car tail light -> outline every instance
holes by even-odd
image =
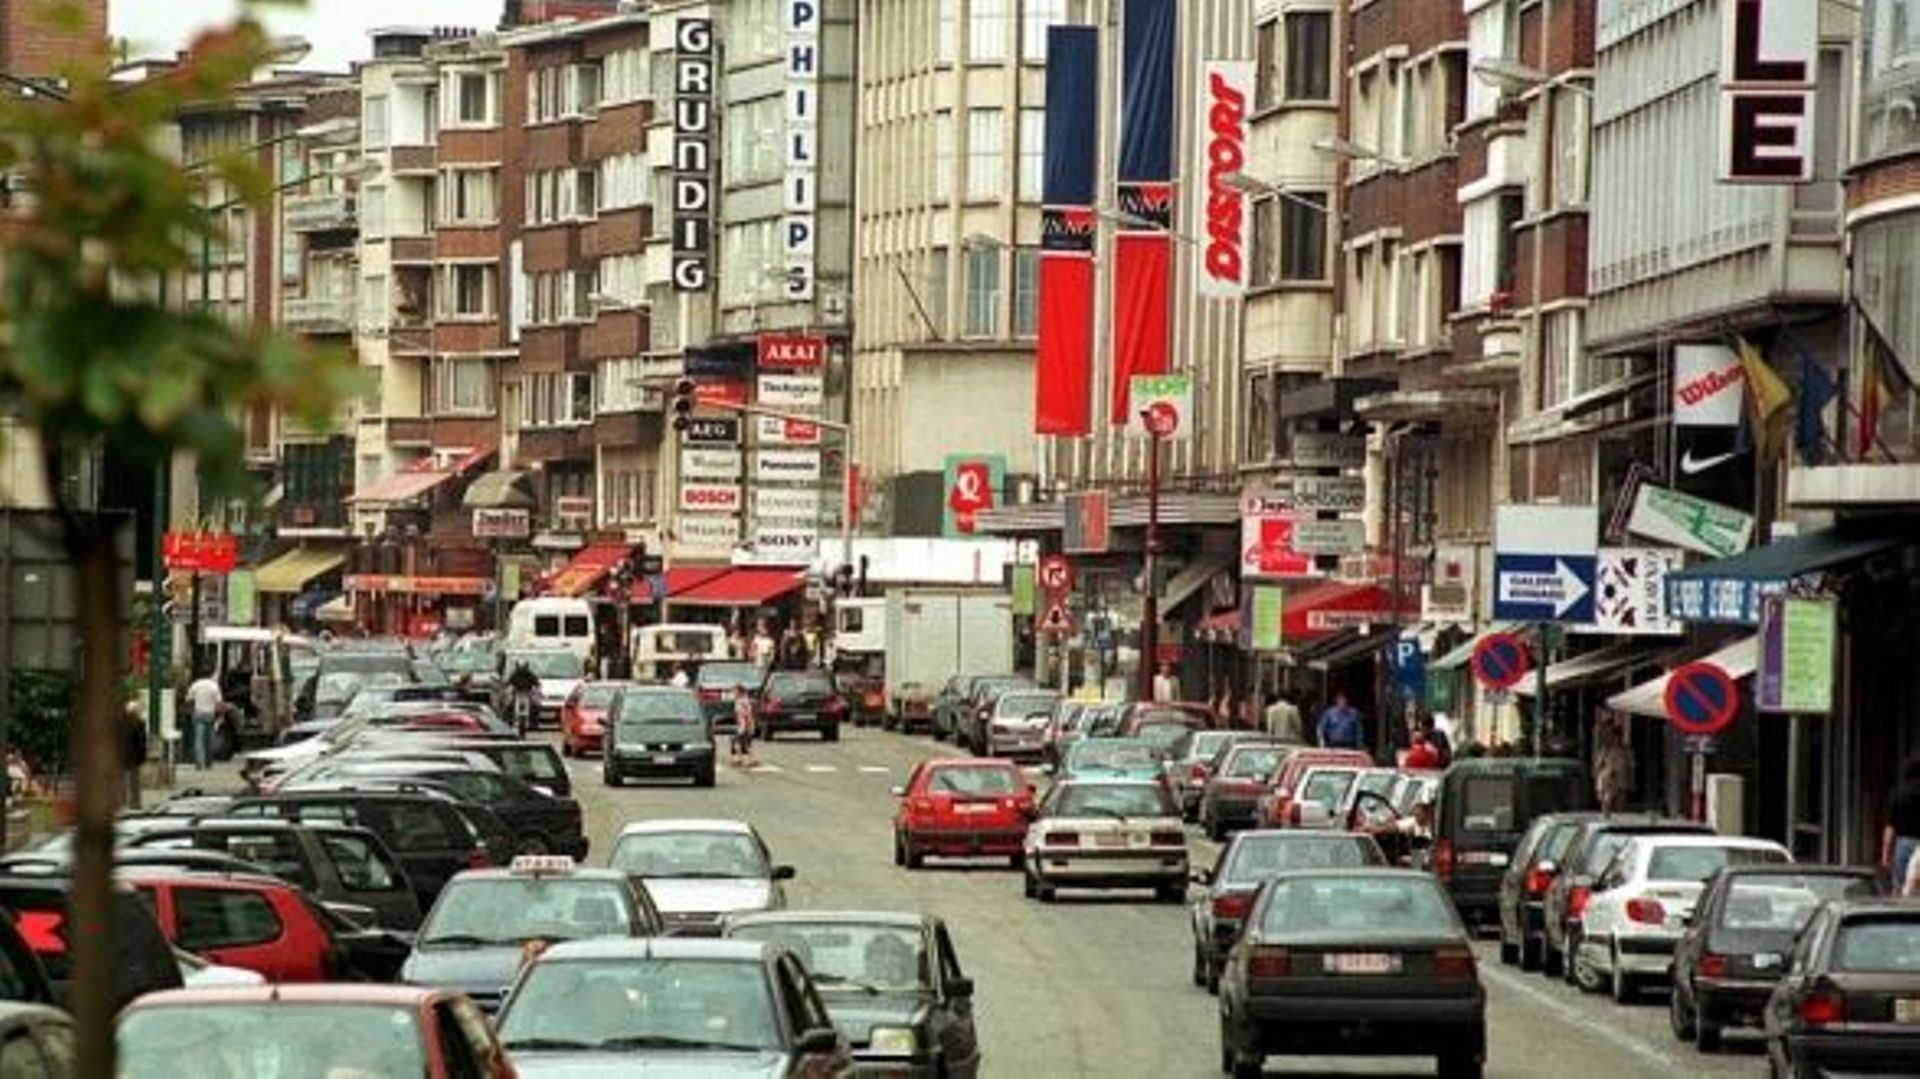
[[[847,711],[848,707],[848,703],[845,698],[835,697],[830,700],[822,711],[838,713]]]
[[[485,869],[491,865],[491,858],[484,846],[478,846],[470,850],[468,857],[468,869]]]
[[[768,714],[778,714],[781,710],[781,706],[779,701],[771,698],[766,698],[761,705],[761,712]]]
[[[1052,846],[1078,846],[1080,842],[1079,833],[1070,831],[1054,831],[1047,834],[1046,843]]]
[[[1553,875],[1536,866],[1528,869],[1525,879],[1525,889],[1528,894],[1537,896],[1546,892],[1553,882]]]
[[[1445,838],[1437,838],[1432,844],[1430,861],[1432,871],[1436,877],[1444,881],[1452,876],[1455,866],[1455,854],[1452,841]]]
[[[932,798],[921,796],[916,796],[908,800],[908,807],[910,815],[918,817],[932,816],[936,811],[936,805]]]
[[[1666,913],[1662,904],[1656,900],[1646,899],[1630,899],[1625,905],[1625,915],[1629,921],[1643,924],[1656,925],[1664,924]]]
[[[1254,978],[1280,978],[1289,976],[1291,972],[1291,955],[1285,948],[1259,947],[1252,950],[1248,965],[1248,976]]]
[[[1201,783],[1205,781],[1207,777],[1207,766],[1203,763],[1195,763],[1190,766],[1189,775],[1191,781],[1197,783]]]
[[[1177,830],[1153,831],[1151,838],[1151,843],[1156,846],[1183,846],[1185,842],[1185,837],[1183,833]]]
[[[1703,953],[1700,957],[1698,963],[1698,975],[1705,977],[1716,978],[1725,976],[1728,969],[1728,962],[1726,956],[1710,953]]]
[[[1844,997],[1832,987],[1823,985],[1816,988],[1799,1003],[1798,1014],[1801,1022],[1808,1026],[1831,1026],[1846,1023],[1847,1015]]]
[[[1257,793],[1263,790],[1263,784],[1257,780],[1247,779],[1221,780],[1221,789],[1239,793]]]
[[[1302,805],[1296,801],[1288,805],[1287,809],[1286,824],[1297,827],[1301,825],[1303,818]]]
[[[704,702],[713,702],[721,699],[721,693],[716,689],[703,688],[697,691],[700,699]]]
[[[1444,948],[1434,954],[1433,967],[1434,976],[1442,978],[1473,978],[1476,973],[1476,963],[1472,952],[1465,948]]]
[[[1245,893],[1229,893],[1216,896],[1213,900],[1211,906],[1212,913],[1215,918],[1237,919],[1245,917],[1250,910],[1252,903],[1252,895]]]

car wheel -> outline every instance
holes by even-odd
[[[1218,996],[1222,971],[1220,962],[1209,959],[1206,974],[1206,988],[1209,994]]]
[[[1694,1037],[1694,1043],[1698,1051],[1704,1054],[1713,1054],[1721,1051],[1723,1040],[1723,1028],[1707,1020],[1696,998],[1691,1017]]]
[[[1208,961],[1202,948],[1196,942],[1193,952],[1193,959],[1191,973],[1192,984],[1197,987],[1204,987],[1207,981],[1208,973]]]
[[[1583,942],[1577,937],[1570,938],[1567,962],[1570,969],[1570,981],[1583,992],[1598,993],[1603,988],[1600,975],[1590,960],[1585,956],[1586,949]]]
[[[716,778],[715,766],[711,763],[694,773],[694,786],[702,788],[711,788],[715,786]]]
[[[1637,991],[1630,976],[1625,971],[1617,945],[1610,949],[1611,970],[1610,995],[1614,1003],[1624,1005],[1633,1003],[1637,998]]]
[[[1499,930],[1499,960],[1503,966],[1515,966],[1519,961],[1520,948],[1507,940],[1504,923]]]
[[[610,770],[603,770],[603,781],[606,786],[616,788],[624,786],[624,778]]]
[[[904,862],[906,869],[915,870],[922,868],[925,863],[925,855],[914,846],[909,838],[904,844]]]
[[[822,729],[822,737],[823,741],[831,743],[837,743],[840,739],[840,730],[838,725],[830,725]]]
[[[1677,982],[1669,997],[1669,1018],[1671,1031],[1676,1039],[1682,1042],[1694,1041],[1696,1027],[1693,1012],[1683,1001]]]
[[[1028,899],[1037,898],[1038,892],[1037,883],[1035,877],[1029,872],[1023,874],[1023,895]]]
[[[1157,890],[1157,897],[1162,903],[1175,904],[1183,904],[1186,898],[1184,885],[1179,884],[1167,884],[1160,886]]]
[[[1519,969],[1530,972],[1539,970],[1542,965],[1542,958],[1543,946],[1541,941],[1529,939],[1523,936],[1519,946]]]
[[[1202,824],[1206,837],[1215,842],[1224,841],[1226,834],[1224,827],[1213,819],[1203,817]]]
[[[1479,1079],[1483,1074],[1484,1062],[1481,1056],[1475,1053],[1442,1054],[1438,1060],[1438,1075],[1443,1079]]]
[[[1541,947],[1541,971],[1550,978],[1564,976],[1564,962],[1560,953],[1552,947],[1550,943],[1543,941]]]
[[[560,747],[563,758],[571,758],[575,756],[571,742],[563,736],[561,748]]]
[[[1009,856],[1009,863],[1010,867],[1016,870],[1024,869],[1025,863],[1025,853],[1017,852]]]
[[[1259,1079],[1264,1069],[1264,1059],[1263,1055],[1243,1053],[1235,1043],[1235,1036],[1230,1019],[1223,1015],[1221,1021],[1221,1070],[1235,1079]]]
[[[893,864],[898,867],[902,867],[906,864],[905,860],[904,845],[900,832],[896,830],[893,837]]]

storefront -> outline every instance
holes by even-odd
[[[260,616],[262,625],[305,625],[311,622],[314,610],[341,593],[340,572],[347,559],[345,544],[323,544],[315,543],[294,548],[259,566],[255,574],[255,585],[260,598]]]
[[[446,577],[349,574],[343,583],[352,601],[357,627],[368,634],[428,637],[444,628],[458,631],[479,625],[480,608],[491,592],[492,581],[485,577]]]

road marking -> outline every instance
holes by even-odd
[[[892,770],[886,766],[868,765],[859,766],[859,772],[866,774],[889,774]]]
[[[1574,1006],[1543,992],[1530,981],[1490,963],[1482,963],[1479,968],[1483,978],[1497,983],[1507,990],[1526,996],[1540,1006],[1556,1014],[1561,1020],[1657,1065],[1669,1074],[1679,1074],[1685,1070],[1681,1062],[1632,1035],[1606,1023]]]
[[[754,771],[772,773],[779,773],[785,770],[777,764],[765,763],[753,765],[750,770]]]
[[[821,764],[810,764],[804,767],[808,773],[832,773],[838,771],[837,766]]]

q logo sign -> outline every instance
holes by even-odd
[[[977,512],[994,508],[995,499],[990,465],[983,461],[966,461],[954,467],[952,487],[949,492],[949,505],[956,529],[963,533],[973,533],[975,526]]]
[[[1247,157],[1248,120],[1254,84],[1254,64],[1242,60],[1206,63],[1203,74],[1205,123],[1198,174],[1207,176],[1204,243],[1196,245],[1200,261],[1198,276],[1201,294],[1216,298],[1239,298],[1247,286],[1248,218],[1245,192],[1242,188]]]

